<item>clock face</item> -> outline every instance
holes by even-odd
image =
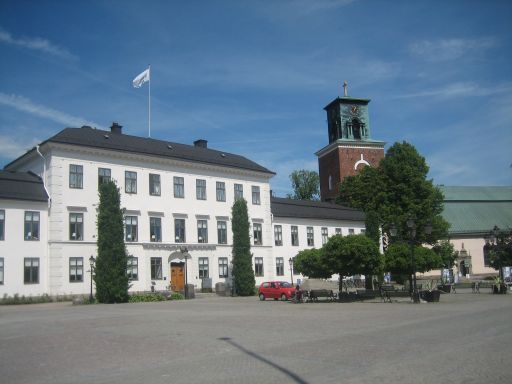
[[[359,107],[356,105],[354,105],[350,107],[350,113],[353,115],[358,115],[359,113]]]

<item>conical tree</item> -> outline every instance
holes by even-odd
[[[96,284],[96,297],[99,302],[104,303],[119,303],[128,301],[129,280],[126,272],[127,264],[127,259],[123,235],[123,213],[120,207],[120,197],[119,190],[114,182],[112,181],[101,184],[99,190],[99,210],[97,218],[98,236],[97,242],[98,252],[96,262],[94,280]]]
[[[240,199],[234,202],[232,209],[232,218],[233,248],[232,254],[233,262],[233,273],[236,294],[243,296],[247,296],[254,295],[255,291],[255,278],[252,266],[252,258],[249,233],[250,229],[248,215],[247,204],[244,199]]]

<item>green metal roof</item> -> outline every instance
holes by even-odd
[[[445,197],[445,201],[459,200],[462,201],[512,201],[512,187],[504,186],[488,186],[484,187],[470,186],[440,186],[440,188],[443,192]]]
[[[495,225],[503,229],[508,228],[512,228],[512,187],[460,187],[462,186],[451,187],[441,186],[440,188],[445,195],[443,216],[451,225],[449,231],[450,235],[461,234],[475,235],[488,233]]]

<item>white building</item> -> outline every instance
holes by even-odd
[[[113,178],[120,189],[122,206],[125,210],[125,244],[129,256],[128,273],[132,281],[131,291],[166,290],[182,290],[186,280],[198,289],[229,281],[232,243],[231,209],[236,197],[247,199],[252,232],[252,252],[257,283],[283,276],[291,276],[287,260],[308,246],[309,228],[313,228],[314,246],[320,247],[327,231],[328,236],[340,231],[344,234],[359,233],[365,224],[361,212],[318,203],[286,212],[286,199],[271,199],[269,180],[275,173],[241,156],[209,149],[205,140],[197,140],[193,146],[122,134],[122,127],[114,122],[110,132],[86,127],[65,129],[5,166],[2,176],[9,188],[17,190],[29,189],[12,179],[18,178],[32,182],[30,199],[0,189],[0,288],[0,294],[50,295],[83,294],[89,292],[91,281],[89,258],[96,255],[98,184]],[[28,216],[30,212],[38,214],[39,237],[28,239],[23,236],[24,228],[33,224]],[[291,230],[298,232],[299,245],[291,244]],[[191,258],[185,261],[180,255],[181,247],[186,247]],[[276,232],[279,226],[282,232],[282,245],[277,245]],[[330,216],[321,215],[322,211],[332,211]]]

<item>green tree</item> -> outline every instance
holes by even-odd
[[[341,277],[346,276],[351,276],[357,274],[362,274],[366,276],[370,276],[382,272],[383,259],[378,246],[369,238],[364,235],[351,235],[344,237],[337,235],[331,237],[322,249],[323,259],[323,264],[328,265],[331,269],[332,274],[336,273],[340,275],[340,291],[342,287]]]
[[[366,213],[374,212],[383,230],[388,236],[390,242],[400,242],[409,241],[410,233],[406,223],[409,218],[414,218],[417,226],[416,231],[418,243],[435,244],[436,240],[447,237],[448,224],[441,216],[443,208],[443,196],[441,191],[433,185],[432,180],[426,180],[429,168],[424,159],[411,144],[405,142],[396,143],[388,149],[384,158],[377,168],[366,167],[357,176],[349,177],[343,181],[337,201],[362,210]],[[397,236],[390,238],[389,229],[394,224],[398,231]],[[430,235],[425,234],[424,228],[429,221],[433,229]]]
[[[293,195],[288,195],[289,198],[300,200],[319,200],[319,177],[318,173],[314,171],[304,170],[295,170],[289,176],[292,183],[292,187],[294,192]]]
[[[394,280],[401,281],[408,279],[409,281],[409,286],[412,287],[411,281],[413,272],[412,254],[411,245],[404,243],[394,243],[389,246],[385,253],[384,261],[385,259],[384,269],[399,278]],[[435,269],[440,268],[443,262],[441,257],[431,249],[417,245],[414,245],[414,258],[416,271],[421,273]]]
[[[129,280],[126,272],[127,264],[127,259],[124,241],[123,213],[120,207],[120,197],[119,190],[114,182],[112,181],[101,184],[99,190],[99,209],[97,219],[98,236],[97,241],[98,254],[96,260],[94,280],[96,284],[96,297],[99,302],[104,303],[119,303],[128,301]]]
[[[455,263],[457,257],[457,253],[455,252],[453,244],[448,240],[444,239],[436,243],[431,249],[441,258],[441,267],[448,269],[453,267]]]
[[[330,278],[333,273],[329,266],[324,264],[324,260],[322,250],[314,248],[312,249],[306,249],[299,252],[293,259],[294,263],[294,270],[299,273],[310,278]]]
[[[236,293],[241,296],[247,296],[254,295],[255,291],[255,278],[252,263],[252,257],[249,232],[250,228],[248,216],[247,205],[245,199],[239,199],[233,204],[232,211],[232,221],[233,243],[232,257],[233,261],[233,274]]]
[[[489,252],[489,256],[490,266],[497,270],[502,283],[503,281],[503,267],[508,266],[512,266],[512,230],[501,230],[499,227],[495,226],[492,232],[494,239],[494,243],[490,244],[486,244],[485,248],[486,247],[485,251]]]

